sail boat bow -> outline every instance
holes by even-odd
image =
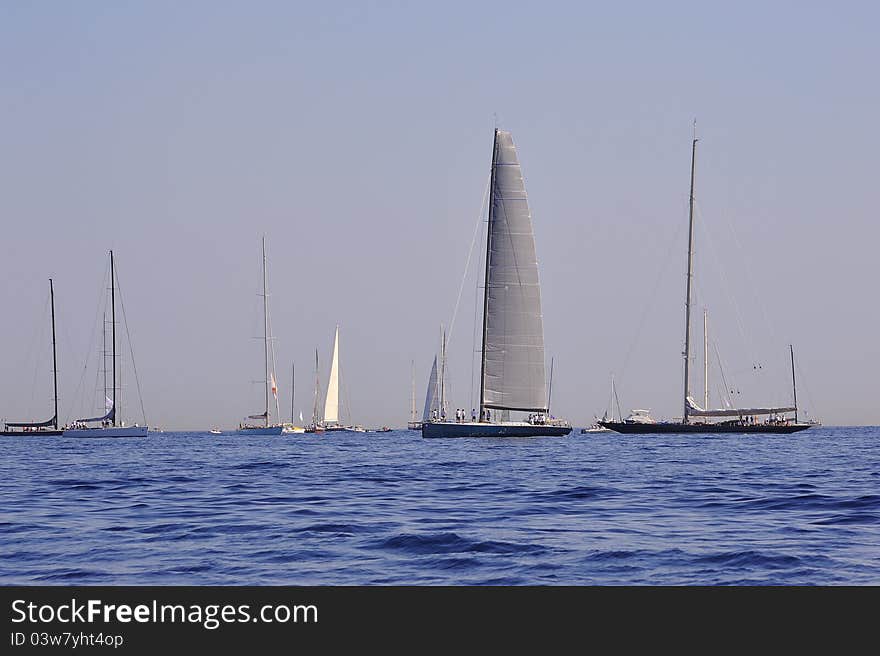
[[[511,133],[496,128],[494,135],[491,172],[483,312],[479,414],[476,421],[444,421],[442,416],[425,422],[422,427],[422,437],[483,437],[568,435],[572,426],[550,416],[546,385],[543,325],[538,268],[531,215],[521,169]],[[529,413],[527,421],[508,421],[509,412]]]

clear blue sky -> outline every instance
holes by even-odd
[[[787,345],[794,342],[803,378],[801,403],[827,423],[880,423],[878,404],[878,154],[880,150],[877,24],[880,14],[875,3],[574,3],[7,2],[0,4],[0,194],[2,291],[0,417],[40,416],[51,404],[43,321],[48,276],[57,280],[62,413],[68,419],[94,396],[94,373],[77,389],[85,362],[96,360],[92,333],[107,249],[115,249],[149,423],[179,429],[235,425],[244,414],[260,409],[260,309],[260,235],[269,236],[271,303],[283,407],[289,408],[289,365],[297,362],[297,407],[310,415],[314,348],[319,346],[324,373],[334,325],[340,323],[343,394],[357,423],[402,425],[409,415],[410,359],[416,359],[419,406],[441,323],[450,321],[487,178],[493,118],[514,134],[530,196],[542,279],[547,353],[555,357],[553,411],[582,425],[606,407],[610,372],[616,372],[623,409],[646,407],[663,417],[680,411],[687,182],[692,119],[698,118],[698,304],[709,308],[712,337],[743,402],[785,402],[789,396]],[[467,281],[449,351],[453,406],[468,406],[475,285]]]

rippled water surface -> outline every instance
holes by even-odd
[[[162,433],[139,439],[0,438],[0,583],[107,584],[880,584],[880,427],[863,428],[816,428],[791,436],[626,436],[608,433],[525,440],[424,440],[415,432],[247,437],[201,433]]]

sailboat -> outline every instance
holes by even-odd
[[[283,431],[284,433],[293,434],[300,434],[305,432],[305,428],[303,426],[294,424],[294,408],[295,376],[295,364],[292,365],[291,382],[291,418],[289,424],[284,424]],[[302,424],[302,413],[300,413],[300,424]]]
[[[322,423],[318,418],[319,406],[320,382],[319,359],[318,348],[315,348],[315,378],[314,397],[312,419],[311,424],[305,428],[305,433],[321,433],[325,431]]]
[[[448,408],[447,404],[445,380],[446,348],[446,335],[445,330],[441,325],[440,353],[439,357],[435,354],[428,381],[421,425],[430,421],[444,421],[446,417]]]
[[[435,354],[427,385],[425,401],[421,425],[429,421],[438,419],[440,415],[440,403],[439,384],[437,356]]]
[[[53,375],[54,397],[54,414],[52,418],[41,422],[4,422],[4,430],[0,431],[0,435],[7,436],[55,436],[63,434],[63,430],[59,429],[58,422],[57,364],[56,357],[54,286],[52,278],[50,278],[50,302],[51,308]]]
[[[596,419],[592,425],[581,429],[580,433],[583,434],[611,432],[611,429],[607,428],[601,424],[597,416]],[[611,381],[610,414],[607,412],[603,414],[602,421],[614,421],[614,404],[616,395],[613,375]]]
[[[113,250],[110,254],[111,337],[111,395],[106,406],[107,411],[103,416],[81,419],[74,421],[72,426],[65,428],[63,437],[87,438],[122,437],[146,437],[148,432],[148,427],[137,424],[126,426],[122,418],[117,390],[117,358],[115,301],[117,284]]]
[[[415,370],[414,359],[411,363],[411,412],[410,419],[407,425],[408,430],[421,430],[422,422],[417,421],[415,397]]]
[[[477,421],[446,421],[442,417],[424,422],[421,435],[426,438],[461,437],[504,437],[563,436],[571,432],[570,423],[552,418],[550,414],[545,377],[544,345],[538,269],[531,217],[524,183],[511,133],[497,129],[494,133],[488,216],[485,281],[483,293],[483,318],[479,412]],[[528,420],[510,421],[510,412],[528,413]]]
[[[269,348],[270,340],[269,322],[267,262],[265,240],[265,235],[262,239],[262,250],[263,294],[264,332],[263,339],[264,344],[265,398],[264,412],[258,414],[248,415],[247,420],[260,420],[258,424],[241,423],[237,431],[239,435],[281,435],[284,429],[281,423],[271,423],[269,394],[274,396],[276,408],[276,416],[280,416],[278,409],[278,391],[274,369],[274,357],[270,368]]]
[[[684,364],[683,411],[681,421],[666,422],[647,420],[643,417],[617,421],[600,421],[602,426],[621,433],[657,434],[662,433],[766,433],[787,434],[811,428],[812,424],[798,422],[793,347],[791,347],[793,402],[792,406],[778,407],[727,408],[708,409],[708,393],[704,394],[704,407],[700,407],[691,395],[690,386],[691,316],[693,275],[695,158],[698,139],[694,136],[692,143],[692,152],[690,172],[689,217],[687,267]],[[704,356],[705,366],[708,367],[707,340],[704,336]],[[704,314],[704,335],[707,330],[706,318]],[[721,419],[721,421],[707,421],[712,418]],[[761,422],[757,419],[762,416],[767,418]],[[709,376],[704,371],[704,380]]]
[[[333,431],[366,432],[366,429],[361,426],[349,425],[344,425],[339,422],[339,328],[337,324],[335,332],[330,369],[325,397],[323,416],[322,420],[316,423],[316,431],[323,431],[328,432]]]
[[[323,426],[325,431],[343,430],[343,426],[339,425],[339,370],[338,366],[339,346],[339,329],[338,325],[336,327],[329,374],[324,406],[323,419]]]

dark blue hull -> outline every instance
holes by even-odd
[[[236,434],[241,435],[266,436],[280,436],[283,431],[283,426],[279,425],[274,426],[262,427],[244,427],[237,429]]]
[[[429,438],[494,437],[519,437],[562,436],[568,435],[571,431],[571,427],[563,425],[535,425],[524,423],[483,423],[425,422],[422,426],[422,438]]]
[[[0,436],[13,436],[32,437],[55,436],[59,436],[63,434],[63,429],[51,429],[41,430],[25,431],[20,429],[18,430],[6,430],[0,431]]]
[[[789,434],[810,428],[811,424],[750,424],[728,423],[654,423],[598,422],[603,426],[619,433],[630,434],[683,434],[687,433],[700,434],[730,433],[739,434],[753,433],[760,434]]]

